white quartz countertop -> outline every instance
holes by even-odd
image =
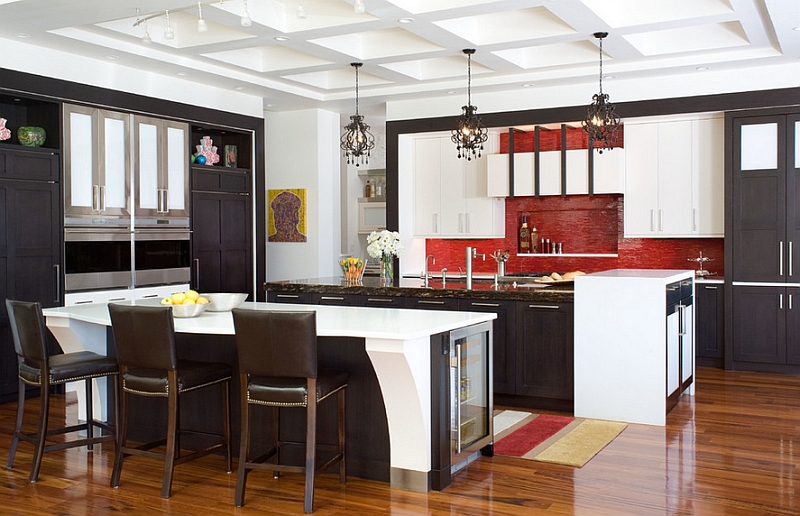
[[[677,281],[685,278],[694,276],[694,272],[690,270],[652,269],[613,269],[605,271],[589,274],[584,276],[580,276],[575,279],[588,278],[604,278],[637,279],[646,279],[663,280],[667,282]]]
[[[484,313],[417,310],[407,309],[290,304],[255,302],[244,302],[240,308],[259,310],[300,311],[317,311],[317,332],[319,336],[341,336],[401,340],[410,340],[440,333],[496,319],[495,313]],[[181,333],[221,334],[234,335],[234,327],[231,312],[206,312],[196,318],[175,318],[175,331]],[[63,317],[101,325],[110,326],[110,318],[105,302],[65,307],[48,308],[43,311],[46,317]],[[158,305],[158,300],[122,301],[122,304]]]

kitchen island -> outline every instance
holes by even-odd
[[[465,279],[451,275],[444,281],[440,278],[430,278],[427,289],[421,278],[400,278],[398,286],[383,287],[378,277],[364,277],[362,283],[349,286],[342,276],[266,282],[267,301],[279,303],[302,303],[320,305],[362,306],[493,313],[497,317],[493,322],[493,383],[495,404],[538,410],[573,411],[573,283],[568,281],[556,284],[536,283],[533,277],[520,276],[506,277],[496,283],[490,278],[474,279],[471,289],[467,289]]]
[[[316,310],[322,364],[328,342],[353,355],[359,354],[352,348],[360,346],[368,357],[355,364],[356,370],[349,370],[353,384],[369,385],[369,377],[362,382],[362,376],[376,376],[380,394],[377,403],[383,403],[379,411],[372,410],[366,420],[348,422],[348,432],[366,432],[365,439],[380,441],[381,436],[370,435],[371,429],[388,428],[389,464],[383,464],[381,454],[365,458],[361,468],[348,456],[348,473],[355,469],[357,475],[389,481],[394,486],[420,491],[443,488],[450,483],[450,463],[441,464],[443,442],[436,437],[449,434],[449,421],[443,421],[438,410],[443,403],[442,393],[431,387],[447,381],[437,377],[437,361],[444,363],[439,336],[465,327],[488,332],[486,323],[497,317],[490,313],[439,313],[409,310],[386,310],[352,307],[286,305],[260,302],[243,304],[242,308],[257,310]],[[104,353],[111,351],[110,320],[106,303],[45,309],[48,326],[66,352],[88,349]],[[236,370],[233,320],[230,312],[206,312],[197,318],[174,319],[177,336],[215,337],[207,347],[197,339],[184,347],[179,340],[179,353],[200,353],[200,347],[210,348],[211,353],[224,353]],[[348,407],[358,407],[362,398],[371,396],[373,406],[376,393],[352,388],[348,394]],[[369,444],[351,441],[350,453],[357,453]],[[124,302],[128,304],[153,304],[153,300]],[[331,360],[341,365],[340,357],[332,356]],[[234,384],[232,391],[237,394],[238,389]]]

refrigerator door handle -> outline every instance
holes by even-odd
[[[462,451],[461,427],[461,406],[460,397],[461,375],[462,374],[461,367],[461,344],[456,344],[455,348],[457,361],[456,370],[456,381],[454,387],[453,399],[456,405],[455,429],[456,445],[456,452],[459,453]]]

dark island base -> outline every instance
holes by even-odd
[[[387,419],[379,383],[366,351],[364,339],[335,337],[320,337],[318,351],[319,368],[324,369],[336,369],[349,371],[346,407],[347,475],[386,482],[390,482],[390,448]],[[234,337],[221,335],[177,334],[179,356],[202,361],[216,361],[230,364],[235,372],[231,384],[231,428],[232,453],[238,456],[240,437],[240,404],[238,366]],[[181,397],[181,428],[198,431],[219,433],[222,429],[221,402],[221,389],[213,387],[185,393]],[[129,427],[129,441],[146,442],[165,437],[167,416],[167,399],[133,396],[131,400],[131,411]],[[260,450],[266,450],[271,442],[272,412],[271,407],[255,407],[251,428],[253,432],[252,456],[257,456]],[[280,433],[283,440],[301,442],[305,440],[305,410],[301,408],[282,408],[280,413],[281,425]],[[336,403],[333,397],[319,405],[317,435],[317,444],[336,443]],[[301,447],[287,447],[281,458],[281,462],[302,465],[304,452]],[[183,447],[191,449],[193,442],[188,434],[180,440]],[[109,329],[109,354],[115,354],[112,333]],[[324,451],[318,451],[318,458],[325,459]]]

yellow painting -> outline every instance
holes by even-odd
[[[307,242],[306,225],[306,189],[269,189],[268,194],[268,242]]]

